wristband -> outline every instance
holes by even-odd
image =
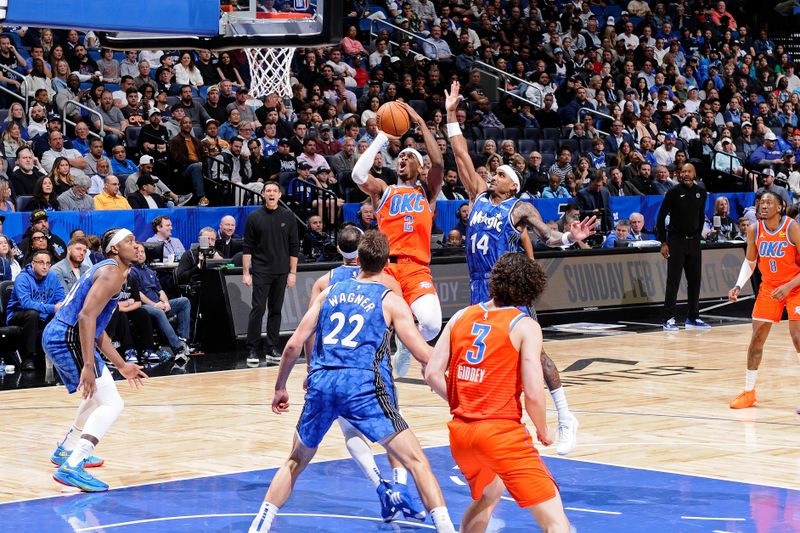
[[[457,123],[448,123],[446,124],[448,139],[459,135],[463,135],[460,125]]]
[[[570,234],[568,233],[564,233],[561,238],[562,242],[563,245],[568,246],[574,244],[570,239]]]

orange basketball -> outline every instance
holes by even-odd
[[[388,134],[399,137],[405,134],[409,129],[411,125],[410,118],[408,114],[400,104],[396,102],[387,102],[381,106],[377,112],[377,127]]]

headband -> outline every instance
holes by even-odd
[[[418,161],[420,166],[424,166],[424,162],[423,157],[420,152],[413,148],[406,148],[402,150],[401,150],[400,154],[407,152],[413,154],[416,158]]]
[[[517,186],[517,192],[520,192],[520,188],[521,186],[518,174],[511,166],[507,165],[502,165],[497,168],[497,172],[502,172],[508,176]]]
[[[133,236],[132,232],[125,228],[121,228],[123,229],[118,230],[111,239],[106,247],[105,252],[108,253],[112,247],[118,244],[128,236]]]
[[[358,256],[358,250],[356,250],[352,252],[343,252],[340,248],[336,247],[344,259],[352,260],[357,258]]]

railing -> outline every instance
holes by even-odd
[[[102,116],[99,112],[73,100],[68,100],[64,106],[62,113],[62,123],[63,133],[66,137],[67,129],[67,125],[75,126],[77,124],[68,118],[68,112],[71,107],[75,107],[87,111],[90,116],[95,115],[99,118],[100,126],[99,131],[102,132],[104,127],[104,122]],[[102,136],[90,130],[89,135],[102,140]]]
[[[431,40],[419,35],[416,33],[402,28],[384,20],[370,19],[370,44],[373,44],[377,34],[375,27],[376,24],[381,24],[389,27],[396,31],[406,35],[410,38],[416,40],[436,46],[435,43]],[[394,46],[399,46],[399,43],[390,40],[389,42]]]
[[[496,92],[501,92],[515,96],[520,99],[531,104],[534,109],[538,109],[542,106],[537,106],[535,102],[508,91],[505,87],[505,79],[510,79],[518,82],[518,86],[526,85],[530,87],[532,84],[528,81],[515,75],[481,61],[475,61],[473,64],[473,68],[485,71],[499,82],[503,82],[502,87],[498,85],[496,88]],[[542,96],[542,105],[544,101],[544,96]]]
[[[28,117],[29,103],[29,98],[28,100],[29,92],[26,84],[23,94],[19,94],[11,90],[4,86],[0,85],[0,91],[1,91],[16,99],[21,100],[24,108],[25,116]],[[8,77],[18,78],[20,81],[20,86],[22,89],[22,81],[24,81],[24,76],[15,70],[5,65],[0,64],[0,69],[6,73]]]
[[[333,235],[336,234],[341,216],[340,202],[343,203],[334,192],[317,186],[312,183],[301,180],[295,176],[290,182],[286,195],[292,199],[288,202],[297,216],[307,218],[316,215],[322,217],[323,229]]]
[[[613,122],[615,119],[610,115],[588,108],[583,108],[579,109],[578,113],[578,117],[579,121],[582,120],[583,116],[587,114],[593,115]],[[609,136],[610,132],[606,132],[597,128],[595,128],[597,132],[605,136]]]

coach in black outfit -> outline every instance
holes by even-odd
[[[268,303],[267,338],[267,360],[273,362],[279,361],[281,354],[277,347],[281,320],[281,310],[286,288],[295,286],[299,248],[299,241],[296,221],[292,212],[278,203],[281,196],[280,188],[277,183],[269,182],[264,187],[262,194],[265,202],[264,207],[253,212],[248,216],[245,227],[243,254],[243,283],[248,286],[252,286],[252,301],[248,324],[247,345],[249,352],[247,360],[248,366],[258,366],[260,362],[259,351],[261,336],[261,326],[265,309]]]
[[[687,324],[695,325],[699,318],[699,297],[701,282],[701,240],[704,224],[707,193],[705,189],[695,183],[696,171],[692,164],[687,163],[681,168],[679,184],[666,193],[659,212],[657,222],[657,236],[661,244],[661,254],[668,259],[668,269],[664,308],[664,330],[678,330],[674,320],[677,295],[682,272],[686,272],[688,304]],[[665,227],[665,218],[670,217],[669,227]],[[703,327],[709,327],[700,322]]]

